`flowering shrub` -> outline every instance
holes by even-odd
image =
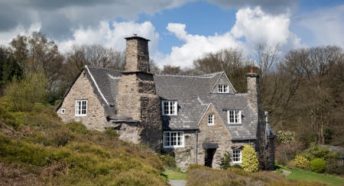
[[[255,149],[250,145],[244,145],[244,147],[242,151],[242,165],[241,165],[243,169],[247,172],[257,172],[259,167],[259,165],[257,155]]]

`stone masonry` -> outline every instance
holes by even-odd
[[[222,119],[217,111],[214,106],[211,103],[207,111],[204,115],[200,122],[199,128],[200,130],[198,136],[198,148],[199,146],[198,153],[198,159],[197,157],[198,162],[196,163],[203,165],[205,164],[204,159],[205,161],[205,151],[209,148],[205,146],[208,144],[215,144],[218,146],[216,149],[212,163],[212,167],[215,168],[220,168],[219,165],[221,158],[224,156],[225,152],[230,152],[232,143],[230,139],[230,134],[226,128],[225,123]],[[214,125],[210,126],[208,126],[208,115],[212,113],[215,117]]]
[[[96,95],[96,91],[91,84],[90,78],[86,68],[84,70],[80,75],[65,97],[63,102],[57,112],[59,116],[64,122],[68,122],[75,121],[82,122],[88,129],[95,130],[104,131],[105,127],[109,126],[106,119],[104,107],[103,103],[98,99],[100,98]],[[87,100],[88,102],[87,112],[88,112],[87,116],[75,116],[75,102],[79,99]]]
[[[122,124],[126,129],[130,128],[137,133],[136,138],[132,138],[132,140],[126,136],[133,136],[133,133],[128,130],[125,132],[121,132],[123,128],[120,130],[120,139],[126,139],[134,143],[141,142],[148,144],[155,149],[160,149],[162,134],[162,128],[160,108],[160,98],[156,94],[156,93],[153,75],[150,73],[148,47],[148,40],[137,36],[127,37],[126,61],[125,70],[122,75],[118,85],[118,94],[116,100],[116,106],[117,114],[131,119],[130,123],[124,121]],[[131,123],[137,123],[136,130],[128,126]]]

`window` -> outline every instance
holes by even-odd
[[[162,101],[162,111],[163,115],[171,116],[172,115],[177,115],[177,101],[170,101],[164,100],[166,101]]]
[[[218,93],[229,93],[229,89],[228,85],[224,84],[219,84],[218,87]]]
[[[214,120],[215,118],[213,114],[209,114],[208,117],[208,126],[210,126],[214,125]]]
[[[227,111],[228,119],[228,124],[241,124],[241,111],[239,110],[229,110]]]
[[[240,149],[233,149],[232,152],[232,163],[235,164],[241,164],[242,160],[242,156],[241,151]]]
[[[165,131],[163,134],[163,142],[164,148],[171,148],[180,147],[184,147],[184,133],[180,131]]]
[[[75,116],[86,116],[87,114],[87,100],[76,100],[75,105]]]

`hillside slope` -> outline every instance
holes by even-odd
[[[145,147],[126,143],[118,140],[115,133],[108,131],[104,133],[93,131],[89,131],[82,125],[78,123],[63,124],[52,109],[36,103],[30,112],[16,112],[10,111],[4,106],[7,104],[0,104],[0,185],[112,185],[166,185],[164,178],[160,176],[163,166],[159,158],[156,154]]]

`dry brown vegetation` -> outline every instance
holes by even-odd
[[[247,173],[240,169],[235,168],[231,168],[226,170],[216,170],[204,167],[196,167],[198,168],[193,168],[188,171],[188,177],[187,186],[197,186],[201,185],[206,186],[320,186],[323,184],[313,182],[309,182],[291,181],[286,179],[282,176],[276,173],[272,172],[265,172],[251,173]]]
[[[0,185],[166,185],[164,178],[160,175],[163,169],[163,165],[158,156],[146,147],[126,143],[117,139],[116,134],[111,131],[103,133],[92,131],[88,131],[81,123],[73,123],[63,124],[59,119],[51,108],[41,105],[39,106],[35,105],[33,110],[29,112],[18,112],[10,111],[4,108],[3,99],[0,108]]]

